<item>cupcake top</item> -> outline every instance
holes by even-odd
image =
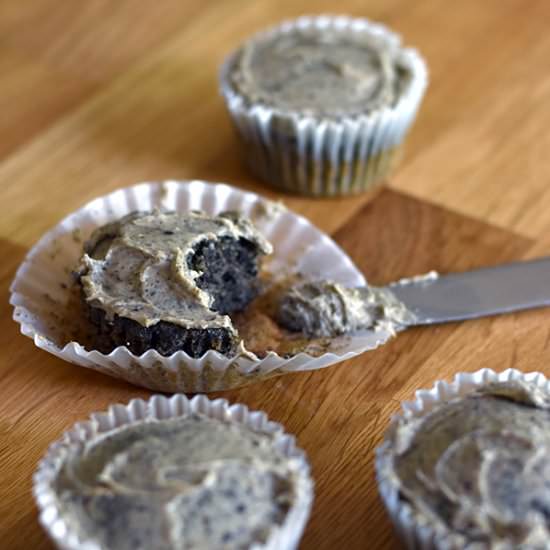
[[[439,405],[422,417],[399,417],[388,437],[386,447],[391,459],[385,462],[379,474],[396,486],[402,498],[410,504],[419,521],[435,525],[441,531],[460,538],[461,544],[477,543],[476,548],[546,548],[550,534],[550,395],[533,384],[517,381],[489,384],[475,392]]]
[[[220,241],[228,237],[236,241],[243,240],[254,246],[259,254],[269,254],[273,248],[244,216],[229,212],[213,217],[200,212],[178,213],[150,212],[135,212],[96,230],[86,245],[79,270],[84,296],[87,302],[102,309],[111,318],[116,315],[134,320],[146,328],[163,320],[184,327],[204,328],[231,327],[231,319],[212,310],[213,297],[198,285],[200,274],[192,260],[199,246]]]
[[[382,107],[395,105],[410,79],[410,71],[399,62],[399,41],[395,35],[336,26],[296,26],[289,30],[262,34],[246,43],[236,54],[229,77],[234,89],[250,103],[261,103],[285,112],[297,112],[318,116],[367,113]]]
[[[246,548],[266,542],[274,529],[283,524],[294,502],[298,471],[293,459],[285,457],[275,444],[275,436],[261,432],[256,432],[241,424],[230,423],[195,414],[186,417],[143,421],[107,432],[85,443],[65,448],[53,485],[58,507],[70,530],[78,534],[80,539],[90,541],[105,549],[128,550],[152,548],[175,549]]]

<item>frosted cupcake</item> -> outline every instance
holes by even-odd
[[[99,197],[66,217],[33,247],[18,270],[11,286],[10,304],[14,305],[14,320],[20,324],[22,333],[33,339],[36,346],[70,362],[156,391],[201,393],[229,389],[287,373],[327,367],[384,344],[398,328],[387,322],[385,304],[379,318],[378,293],[353,291],[366,286],[366,280],[340,248],[305,219],[285,209],[270,210],[267,200],[220,183],[167,181],[162,183],[146,182]],[[331,282],[319,292],[300,283],[322,280]],[[311,309],[307,304],[311,297],[318,307]],[[324,315],[335,307],[335,315],[329,318]],[[388,313],[395,312],[390,303]]]
[[[292,549],[297,545],[309,513],[312,499],[312,484],[304,454],[295,447],[291,437],[283,433],[280,425],[268,421],[262,412],[249,412],[243,405],[230,406],[223,400],[211,401],[198,397],[190,401],[181,394],[169,400],[158,395],[147,402],[135,400],[125,407],[119,405],[92,421],[79,425],[60,442],[53,446],[41,464],[35,478],[35,494],[42,511],[40,520],[59,547],[127,550],[158,548],[171,550],[223,548],[228,549]]]
[[[396,418],[377,454],[377,473],[383,500],[409,548],[463,548],[511,550],[517,548],[546,549],[550,535],[550,394],[546,383],[518,375],[515,379],[502,377],[471,385],[468,392],[463,387],[456,391],[460,384],[436,386],[427,399],[417,407],[418,412]]]
[[[319,16],[300,18],[254,36],[227,59],[221,73],[222,92],[235,125],[246,146],[246,153],[250,166],[258,176],[276,186],[291,191],[314,196],[342,195],[363,191],[384,180],[394,165],[404,138],[414,119],[427,84],[426,66],[416,51],[402,47],[398,36],[384,27],[364,19]]]
[[[238,347],[237,333],[228,314],[242,311],[260,291],[259,273],[261,257],[272,252],[272,247],[255,228],[249,219],[235,212],[225,212],[216,217],[195,211],[187,213],[157,211],[132,213],[98,228],[85,245],[78,272],[78,278],[85,310],[95,329],[95,348],[110,354],[117,346],[126,346],[133,354],[140,355],[153,348],[166,357],[182,350],[197,359],[210,350],[235,355]]]

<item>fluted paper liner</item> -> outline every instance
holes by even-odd
[[[376,449],[376,471],[379,493],[395,528],[399,536],[407,548],[418,550],[459,550],[466,547],[467,541],[464,537],[440,526],[430,523],[418,516],[412,506],[400,497],[398,489],[395,485],[384,473],[389,466],[391,455],[387,440]],[[540,372],[524,373],[515,369],[509,369],[499,373],[489,369],[482,369],[473,373],[458,373],[452,382],[439,381],[429,390],[418,390],[414,401],[402,403],[402,416],[406,418],[425,416],[437,405],[457,397],[463,396],[489,383],[521,380],[533,383],[546,391],[550,391],[550,381]],[[399,416],[395,416],[392,422],[396,422]]]
[[[275,248],[268,267],[273,274],[296,271],[317,278],[331,279],[348,286],[365,285],[365,279],[341,248],[304,218],[283,208],[273,208],[271,203],[254,194],[241,191],[224,184],[214,184],[198,181],[182,182],[169,181],[161,183],[144,183],[117,191],[92,201],[66,218],[50,231],[33,247],[20,267],[12,284],[10,302],[14,307],[14,318],[21,326],[22,333],[32,338],[37,346],[72,363],[93,369],[150,389],[168,392],[202,392],[222,390],[284,373],[327,367],[383,344],[391,335],[386,330],[367,331],[333,341],[321,356],[313,356],[304,352],[285,358],[271,351],[262,359],[254,359],[244,353],[229,358],[215,351],[209,351],[200,358],[193,358],[181,350],[167,358],[151,349],[138,357],[122,345],[108,354],[86,349],[75,340],[62,345],[67,329],[62,310],[70,299],[71,271],[78,263],[83,243],[95,228],[135,210],[150,210],[155,207],[178,211],[201,210],[213,215],[225,210],[237,210],[252,218],[258,228]]]
[[[152,396],[149,400],[133,399],[126,405],[119,404],[111,406],[107,412],[92,414],[88,421],[77,423],[51,446],[39,464],[34,476],[34,496],[40,512],[39,521],[59,548],[69,550],[100,550],[96,544],[86,540],[81,540],[77,534],[71,530],[58,506],[54,486],[55,479],[67,450],[73,447],[77,450],[82,447],[82,443],[90,441],[99,435],[123,426],[146,420],[158,420],[188,416],[195,413],[219,420],[243,425],[255,431],[273,435],[276,448],[288,459],[288,463],[294,474],[294,500],[282,525],[274,527],[266,544],[254,544],[250,550],[291,550],[297,547],[308,518],[313,500],[313,482],[310,476],[310,469],[304,452],[296,447],[294,436],[285,433],[281,425],[269,420],[264,412],[250,410],[242,404],[231,405],[224,399],[209,400],[203,394],[190,399],[180,393],[169,398],[159,395]]]
[[[236,129],[246,147],[246,158],[252,170],[265,181],[289,191],[312,196],[346,195],[363,191],[382,181],[390,172],[399,156],[401,144],[414,120],[428,83],[428,74],[425,62],[415,49],[400,47],[396,61],[410,72],[411,81],[394,105],[390,105],[357,115],[344,115],[321,118],[296,111],[286,112],[263,103],[252,103],[233,86],[230,78],[238,53],[230,54],[220,70],[221,91]],[[300,29],[316,29],[320,32],[332,28],[354,35],[370,35],[397,47],[402,43],[400,37],[386,27],[363,18],[322,15],[300,17],[258,34],[250,39],[252,43],[263,38],[284,35]]]

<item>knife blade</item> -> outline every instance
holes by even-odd
[[[550,256],[530,261],[517,262],[460,273],[404,279],[391,284],[386,287],[396,297],[415,315],[409,325],[426,325],[471,319],[486,316],[508,313],[521,310],[550,306]]]

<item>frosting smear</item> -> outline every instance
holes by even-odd
[[[337,282],[321,280],[323,281],[307,282],[292,286],[283,293],[278,302],[277,317],[280,324],[289,330],[299,332],[310,338],[334,337],[369,329],[375,330],[380,327],[393,332],[413,322],[413,314],[388,289],[365,286],[366,287],[347,288]]]

